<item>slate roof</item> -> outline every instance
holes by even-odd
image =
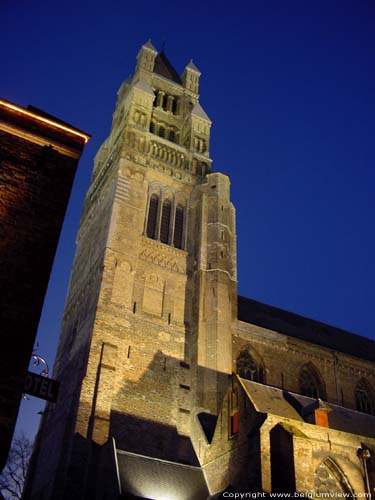
[[[182,81],[179,75],[166,56],[165,52],[163,50],[156,56],[154,68],[154,73],[158,74],[181,85],[182,85]]]
[[[209,496],[209,491],[204,476],[203,470],[200,468],[154,458],[119,450],[116,451],[118,466],[118,470],[122,493],[127,495],[123,498],[128,498],[132,495],[136,498],[154,498],[156,493],[158,498],[165,496],[174,500],[201,500]]]
[[[252,324],[318,345],[340,352],[370,361],[375,362],[375,341],[317,321],[244,297],[238,295],[238,320]]]
[[[238,377],[242,386],[257,412],[265,414],[271,414],[285,418],[312,423],[312,408],[318,406],[316,399],[311,398],[265,385]],[[320,404],[320,406],[329,407],[332,411],[329,412],[329,428],[349,433],[370,437],[375,437],[375,416],[370,415],[329,403],[324,402],[324,405]]]

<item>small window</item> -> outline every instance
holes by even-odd
[[[236,366],[238,375],[242,378],[256,382],[263,383],[263,368],[256,363],[251,355],[248,350],[243,350],[239,355],[237,359]]]
[[[299,383],[300,393],[305,396],[316,399],[319,398],[324,398],[324,393],[320,377],[316,369],[310,364],[302,367],[300,371],[299,378]]]
[[[155,124],[156,123],[152,122],[150,124],[150,131],[151,133],[155,133]]]
[[[162,104],[162,108],[166,111],[167,109],[168,99],[168,95],[164,95],[163,98]]]
[[[160,228],[160,242],[168,244],[169,240],[170,216],[171,218],[171,202],[167,199],[163,204],[161,221]]]
[[[165,136],[165,128],[161,126],[159,129],[159,136],[164,138]]]
[[[357,411],[358,411],[372,415],[374,414],[374,405],[373,396],[371,388],[366,380],[361,380],[357,385],[355,391],[355,395],[356,407]]]
[[[174,98],[172,106],[172,113],[175,114],[177,113],[177,102],[178,102],[177,98]]]
[[[175,142],[175,132],[172,130],[170,130],[169,135],[169,139],[171,142]]]
[[[175,218],[174,234],[173,243],[174,247],[181,249],[183,248],[183,236],[184,214],[184,209],[183,207],[179,205],[176,209]]]
[[[157,215],[158,209],[159,199],[157,195],[153,194],[150,199],[148,217],[146,232],[147,237],[154,239],[156,239],[156,229]]]

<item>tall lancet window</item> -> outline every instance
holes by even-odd
[[[156,239],[157,216],[158,210],[159,199],[157,195],[153,194],[150,199],[148,216],[146,232],[148,238]]]
[[[170,221],[171,217],[171,203],[169,200],[165,200],[163,204],[161,220],[160,227],[160,242],[168,244],[169,240]]]
[[[184,209],[182,206],[178,205],[176,209],[175,218],[174,233],[173,244],[175,248],[182,249],[183,247],[183,235],[184,213]]]

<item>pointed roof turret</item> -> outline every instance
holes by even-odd
[[[151,51],[157,52],[157,51],[153,45],[151,41],[151,39],[147,39],[149,40],[141,47],[148,49],[153,50]]]
[[[200,75],[201,75],[201,72],[200,71],[193,62],[192,58],[186,67],[187,68],[193,71],[194,71]]]
[[[137,71],[145,71],[151,74],[153,70],[155,58],[157,54],[157,50],[153,46],[150,39],[144,44],[143,44],[137,56]]]
[[[191,59],[185,68],[181,78],[183,83],[183,86],[194,94],[198,95],[199,87],[199,80],[201,73]]]
[[[163,49],[156,57],[155,62],[154,69],[154,73],[158,74],[181,85],[182,83],[181,79],[177,72],[168,59]]]

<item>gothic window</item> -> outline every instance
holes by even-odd
[[[157,216],[159,200],[158,196],[155,194],[153,194],[150,199],[148,216],[146,232],[148,238],[156,239],[157,235],[156,234],[156,228]]]
[[[159,136],[161,137],[165,137],[165,128],[161,126],[159,129]]]
[[[170,130],[169,135],[169,139],[171,142],[175,142],[175,132],[172,130]]]
[[[355,389],[355,395],[356,407],[357,411],[358,411],[372,415],[375,414],[374,400],[371,388],[366,380],[362,379],[358,383]]]
[[[256,363],[251,355],[248,350],[243,350],[239,355],[237,359],[236,366],[236,370],[239,376],[245,379],[261,383],[264,383],[263,368]]]
[[[155,123],[152,121],[151,120],[150,127],[150,131],[151,133],[155,133]]]
[[[299,374],[299,383],[300,393],[305,396],[316,399],[319,398],[324,398],[324,392],[321,381],[318,371],[314,368],[312,364],[307,364],[302,367]]]
[[[171,203],[169,200],[165,200],[163,204],[161,220],[160,227],[160,242],[168,244],[169,240],[169,230],[170,226],[171,210]]]
[[[328,458],[318,466],[315,472],[314,479],[314,484],[315,494],[319,497],[342,497],[353,498],[353,491],[346,477],[338,466],[331,458]]]
[[[184,209],[182,206],[178,205],[176,209],[175,218],[174,233],[173,244],[175,248],[182,249],[183,247],[183,236],[184,214]]]

